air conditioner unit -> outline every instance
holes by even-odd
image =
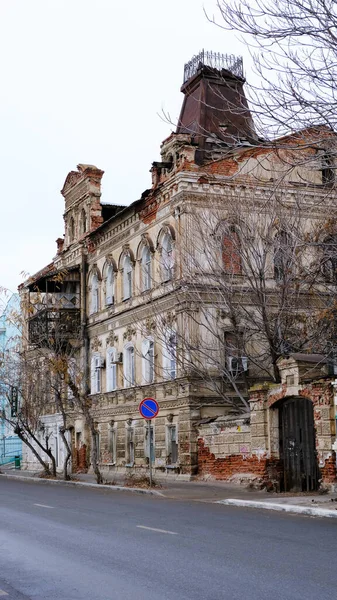
[[[232,357],[232,356],[227,358],[227,364],[229,372],[234,376],[238,376],[238,375],[248,371],[248,358],[246,357]]]
[[[104,368],[105,366],[105,359],[102,357],[100,357],[99,360],[99,368]]]
[[[115,358],[112,358],[112,364],[123,363],[123,353],[116,353]]]

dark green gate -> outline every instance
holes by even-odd
[[[305,398],[298,398],[294,397],[283,401],[279,408],[280,446],[280,454],[283,470],[283,474],[281,482],[281,491],[312,491],[317,490],[318,486],[319,474],[315,444],[315,434],[312,402]]]

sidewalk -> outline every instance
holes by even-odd
[[[91,474],[76,474],[76,481],[70,482],[70,485],[80,485],[114,491],[130,491],[161,496],[170,499],[214,503],[251,508],[259,508],[319,516],[337,517],[337,492],[326,494],[315,493],[308,494],[304,493],[296,494],[269,493],[264,490],[254,490],[238,485],[213,481],[193,481],[189,482],[169,481],[165,480],[152,490],[132,487],[124,487],[122,478],[113,485],[99,486],[95,485],[95,477]],[[28,479],[48,483],[68,483],[60,480],[39,479],[38,473],[29,471],[7,470],[2,469],[2,474],[12,478]]]

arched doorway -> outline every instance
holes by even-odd
[[[294,397],[283,400],[279,405],[279,427],[280,455],[283,473],[281,479],[281,491],[312,491],[317,490],[318,486],[319,475],[316,450],[315,445],[315,436],[313,406],[311,401],[305,398]]]

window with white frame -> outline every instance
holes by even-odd
[[[163,238],[162,243],[162,280],[165,282],[173,279],[173,275],[174,259],[172,238],[170,234],[166,233]]]
[[[152,383],[154,380],[154,342],[152,338],[145,338],[142,343],[142,367],[143,383]]]
[[[92,357],[91,362],[91,394],[96,394],[101,392],[101,377],[102,359],[100,355],[97,354]]]
[[[176,345],[177,347],[176,338],[176,333],[173,329],[168,329],[165,334],[165,338],[163,346],[163,375],[165,379],[175,379],[177,371],[176,352]]]
[[[152,284],[151,283],[151,252],[149,247],[145,246],[143,249],[142,256],[142,291],[146,291],[150,289]]]
[[[106,386],[106,390],[107,392],[115,390],[117,387],[117,365],[116,360],[117,356],[117,352],[115,348],[108,348],[107,352],[106,365],[106,375],[107,379]]]
[[[129,255],[124,256],[123,267],[123,299],[125,300],[131,298],[132,294],[132,266],[131,259]]]
[[[110,305],[114,303],[114,273],[113,266],[109,265],[107,269],[106,286],[106,294],[105,301],[106,305]]]
[[[91,290],[91,299],[90,314],[93,314],[98,312],[99,308],[99,282],[97,274],[92,275]]]
[[[124,386],[125,388],[130,387],[135,385],[135,351],[133,345],[128,345],[124,347],[123,362]]]

